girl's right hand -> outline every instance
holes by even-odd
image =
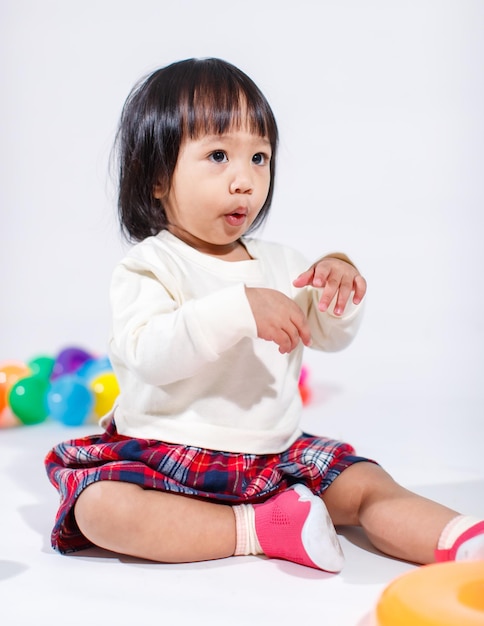
[[[307,346],[311,346],[311,336],[308,322],[301,308],[291,299],[279,291],[266,288],[252,288],[246,287],[245,291],[256,322],[258,337],[268,341],[273,341],[278,345],[280,354],[288,353],[296,348],[300,340]]]

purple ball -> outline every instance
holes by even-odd
[[[87,361],[93,358],[92,354],[79,347],[71,346],[60,351],[56,358],[52,372],[51,380],[54,380],[66,374],[70,374],[75,372]]]

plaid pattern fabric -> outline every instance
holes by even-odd
[[[45,463],[49,480],[58,489],[61,501],[51,538],[53,547],[64,554],[93,546],[81,533],[76,523],[73,510],[76,499],[87,486],[99,480],[113,480],[137,484],[144,488],[182,494],[228,504],[253,503],[262,501],[295,483],[305,483],[315,494],[321,494],[344,469],[354,463],[366,459],[354,455],[354,449],[348,444],[325,438],[302,434],[288,450],[281,453],[265,455],[219,452],[195,447],[169,444],[155,440],[129,438],[118,434],[113,420],[104,433],[63,442],[53,448],[46,456]]]

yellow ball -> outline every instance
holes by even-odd
[[[119,393],[119,386],[115,374],[111,371],[99,375],[91,381],[90,386],[94,395],[94,404],[93,411],[97,417],[101,417],[110,412]]]

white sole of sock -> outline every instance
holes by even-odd
[[[484,561],[484,535],[480,534],[467,540],[457,549],[455,560],[458,561]]]
[[[344,557],[334,526],[324,503],[319,497],[314,495],[305,485],[298,484],[294,488],[299,497],[299,501],[309,501],[311,505],[309,514],[304,524],[302,532],[302,542],[306,552],[309,557],[317,567],[327,572],[336,573],[341,571],[344,565]]]

